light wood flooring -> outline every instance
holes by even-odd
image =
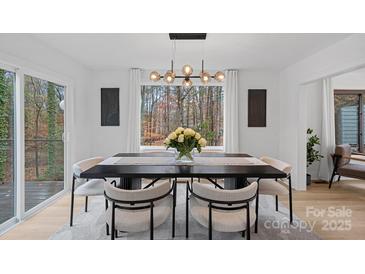
[[[304,221],[314,224],[314,232],[322,239],[365,239],[365,181],[353,180],[344,180],[333,184],[331,189],[328,189],[328,183],[312,183],[305,192],[294,192],[293,198],[294,204],[294,214]],[[280,197],[280,202],[288,207],[287,197]],[[317,216],[314,216],[313,209],[315,209]],[[322,210],[322,217],[317,217]],[[343,216],[342,213],[344,212],[349,215]],[[334,214],[335,212],[336,216],[330,216]]]
[[[294,212],[298,217],[307,222],[315,223],[314,230],[317,235],[323,239],[365,239],[365,181],[351,180],[333,184],[331,191],[328,188],[328,184],[316,183],[312,183],[306,192],[294,192]],[[69,207],[70,199],[69,195],[65,195],[54,203],[29,219],[21,223],[0,237],[0,239],[18,239],[22,240],[31,239],[47,239],[53,234],[62,226],[69,221]],[[330,218],[329,211],[343,208],[351,210],[351,217],[344,217]],[[311,214],[306,214],[309,207],[324,211],[324,217],[316,217]],[[75,203],[75,213],[80,211],[84,204],[84,198],[76,198]],[[347,228],[340,223],[350,219],[351,229],[348,231],[340,228]],[[331,222],[331,228],[339,228],[335,230],[326,230],[325,224],[326,220]],[[279,199],[282,204],[288,206],[287,197],[280,197]]]

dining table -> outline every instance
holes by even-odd
[[[79,177],[88,179],[99,178],[120,178],[118,187],[125,189],[140,189],[142,186],[141,182],[142,178],[147,178],[152,179],[152,184],[161,179],[180,179],[187,178],[206,179],[220,188],[229,189],[238,189],[246,186],[248,178],[286,178],[287,174],[248,154],[242,153],[232,153],[210,152],[195,153],[193,161],[188,163],[177,161],[174,153],[166,152],[143,152],[139,153],[119,153],[106,159],[102,162],[81,173]],[[216,183],[218,179],[224,179],[224,187]]]
[[[144,188],[148,188],[161,179],[171,179],[175,180],[173,193],[174,207],[176,206],[176,201],[177,191],[176,182],[180,179],[189,179],[193,182],[194,179],[206,179],[220,189],[238,189],[249,185],[248,178],[255,178],[259,179],[268,178],[286,178],[287,174],[260,160],[248,154],[242,153],[230,153],[212,152],[194,153],[194,158],[192,162],[183,162],[176,160],[176,153],[164,152],[143,152],[141,153],[119,153],[86,170],[80,174],[81,178],[91,179],[96,178],[119,178],[119,182],[117,185],[117,180],[112,180],[118,188],[129,190],[142,189],[142,179],[152,179]],[[258,196],[257,194],[255,209],[257,217],[258,215]],[[224,179],[224,185],[217,183],[217,179]],[[173,227],[175,227],[175,210],[173,210]],[[258,228],[258,218],[256,218],[255,227],[256,233]]]

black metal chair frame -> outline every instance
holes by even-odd
[[[249,240],[251,235],[250,232],[251,225],[250,224],[250,217],[249,202],[255,200],[257,193],[250,198],[249,199],[233,201],[222,201],[214,200],[206,198],[194,193],[193,189],[193,177],[191,180],[191,188],[188,180],[186,183],[186,238],[189,238],[189,200],[191,195],[203,201],[208,202],[209,214],[208,226],[209,236],[209,240],[212,240],[212,220],[213,218],[212,213],[212,209],[226,210],[228,211],[241,209],[246,208],[246,230],[241,232],[243,237],[247,230],[247,239]],[[216,204],[227,205],[233,207],[223,207],[215,205]],[[236,204],[245,204],[240,206],[232,206]],[[190,192],[190,197],[189,195]]]
[[[173,190],[173,197],[172,232],[172,237],[175,238],[175,219],[176,197],[176,179],[172,184],[172,186],[169,191],[162,195],[158,197],[151,199],[132,201],[117,200],[110,197],[104,192],[104,195],[107,201],[111,202],[112,210],[111,231],[110,236],[111,234],[111,240],[115,240],[115,235],[117,235],[117,232],[115,228],[115,209],[132,210],[138,210],[150,208],[150,239],[153,240],[154,238],[154,221],[153,223],[154,215],[154,202],[162,199],[168,196]],[[148,204],[148,205],[132,207],[123,206],[122,204],[136,205],[141,204]],[[144,188],[145,189],[151,186],[160,179],[157,179]],[[114,185],[117,184],[113,180]]]
[[[285,178],[288,179],[288,183],[289,199],[289,212],[290,224],[292,224],[293,220],[293,210],[292,195],[292,191],[291,176],[289,173],[288,176]],[[255,228],[255,233],[259,232],[258,231],[258,219],[259,211],[259,193],[260,183],[259,183],[262,178],[258,178],[257,181],[258,185],[257,192],[257,196],[255,210],[256,215]],[[278,195],[275,195],[275,203],[276,211],[278,211]],[[276,182],[276,180],[279,178],[274,178]]]
[[[330,180],[329,184],[329,188],[330,190],[335,176],[336,175],[338,175],[338,177],[337,181],[340,181],[341,175],[340,176],[337,172],[338,168],[338,164],[341,157],[342,157],[341,155],[333,154],[332,156],[333,158],[334,166],[332,174]]]
[[[72,184],[71,193],[71,204],[70,221],[70,225],[72,228],[73,224],[73,220],[74,202],[74,193],[75,189],[76,179],[80,177],[75,176],[75,174],[73,174]],[[88,196],[85,196],[85,212],[87,212],[88,208]],[[105,178],[101,178],[105,181],[107,180]],[[86,179],[87,182],[90,179]]]

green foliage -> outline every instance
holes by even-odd
[[[205,137],[209,145],[212,145],[215,138],[217,134],[215,131],[211,131],[209,128],[209,122],[205,120],[201,123],[197,125],[197,126],[194,130],[201,133],[202,136],[206,136]]]
[[[48,138],[51,140],[55,140],[57,136],[56,135],[56,124],[57,104],[56,91],[55,87],[53,83],[49,82],[48,84],[47,101],[47,114],[48,134]],[[48,159],[47,174],[48,176],[52,176],[56,173],[55,164],[56,155],[54,154],[56,153],[55,144],[53,141],[49,141],[51,142],[48,142]]]
[[[0,69],[0,180],[2,183],[5,179],[6,171],[6,165],[8,150],[8,143],[4,140],[8,139],[9,129],[9,106],[10,96],[9,87],[6,78],[5,71]]]
[[[315,147],[319,145],[320,145],[320,141],[319,137],[315,134],[313,134],[314,130],[309,128],[307,130],[307,168],[315,162],[318,161],[323,157],[320,153]]]

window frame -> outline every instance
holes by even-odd
[[[364,141],[363,139],[365,127],[364,126],[364,113],[363,108],[365,100],[364,95],[365,97],[365,90],[361,89],[334,89],[334,96],[339,95],[356,95],[359,97],[358,118],[358,134],[357,138],[358,142],[358,151],[353,153],[356,154],[365,155],[364,148]]]
[[[11,61],[7,61],[8,57],[4,57],[0,55],[0,67],[5,70],[10,71],[15,73],[15,101],[14,112],[15,130],[14,134],[15,142],[15,172],[14,176],[16,187],[16,212],[14,217],[0,224],[0,235],[1,235],[21,222],[28,219],[38,212],[54,202],[56,200],[63,196],[70,190],[71,186],[69,178],[72,173],[71,168],[71,152],[72,142],[70,135],[72,127],[73,107],[73,101],[74,83],[72,79],[62,75],[34,65],[30,66],[22,60]],[[25,211],[25,167],[24,162],[25,150],[24,142],[25,138],[24,131],[24,76],[26,75],[39,78],[65,87],[65,92],[64,99],[65,103],[64,118],[64,189],[56,194],[27,211]]]
[[[13,149],[14,157],[13,169],[14,175],[13,173],[14,194],[13,192],[14,198],[14,216],[2,223],[0,223],[0,236],[2,231],[6,231],[12,227],[18,222],[19,205],[19,197],[18,195],[19,191],[18,168],[18,136],[17,121],[18,117],[17,110],[17,102],[19,85],[19,81],[16,67],[0,62],[0,69],[10,72],[14,73],[15,78],[14,83],[15,84],[13,98],[13,120],[14,131],[13,133],[14,145]]]

